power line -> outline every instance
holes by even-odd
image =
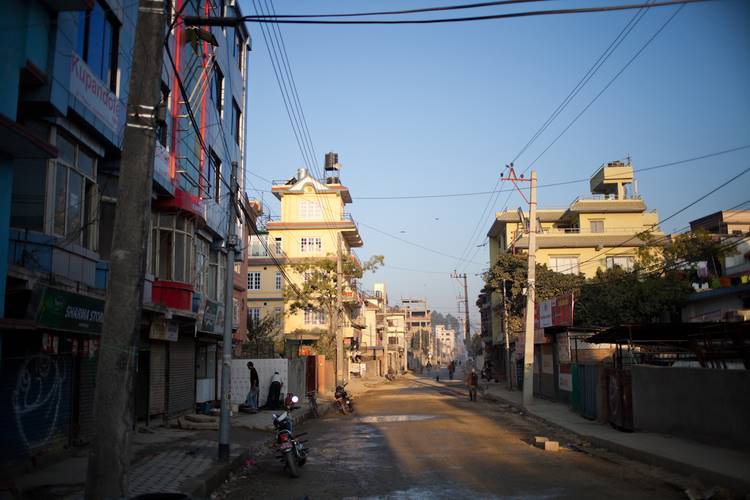
[[[550,15],[560,15],[610,12],[646,8],[651,8],[709,1],[712,0],[670,0],[659,2],[598,7],[530,11],[479,16],[448,18],[400,20],[323,20],[301,19],[283,19],[253,16],[245,16],[237,19],[243,21],[264,24],[330,24],[353,25],[382,25],[405,24],[435,24],[491,20]]]
[[[455,197],[465,197],[499,193],[515,192],[515,189],[499,189],[501,190],[455,193],[401,195],[359,196],[355,197],[357,201],[364,200],[383,200],[444,198]],[[650,171],[718,156],[750,148],[750,144],[740,146],[689,158],[663,163],[641,168],[633,169],[633,173]],[[591,181],[588,177],[537,185],[537,188],[553,187]]]

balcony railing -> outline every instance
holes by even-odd
[[[642,200],[641,194],[627,193],[620,199],[616,194],[586,194],[578,196],[575,199],[571,204],[572,205],[578,202],[593,201],[612,201],[635,200]]]
[[[566,228],[542,228],[538,235],[633,235],[652,229],[649,227],[642,227],[606,227],[601,230],[593,231],[589,228],[572,227]],[[525,235],[525,232],[521,231],[512,231],[512,239],[515,239],[516,237]]]

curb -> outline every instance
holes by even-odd
[[[480,396],[489,401],[504,403],[522,412],[526,416],[544,423],[561,431],[572,434],[598,447],[603,448],[634,460],[653,466],[657,466],[682,475],[693,476],[708,483],[723,485],[730,488],[743,495],[750,494],[750,482],[710,470],[630,447],[601,438],[580,433],[530,412],[522,405],[499,396],[489,393],[483,388]]]
[[[202,499],[209,498],[210,494],[222,484],[231,472],[239,468],[249,456],[250,449],[242,449],[235,455],[231,456],[229,462],[219,464],[215,466],[210,470],[197,478],[192,478],[184,483],[182,488],[182,492],[188,495],[193,499]]]

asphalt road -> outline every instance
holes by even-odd
[[[270,449],[256,450],[252,458],[258,463],[248,467],[217,491],[216,497],[232,499],[255,498],[381,498],[385,499],[482,498],[544,499],[563,498],[652,498],[656,499],[685,498],[681,484],[663,472],[602,451],[591,449],[528,418],[514,409],[493,402],[470,402],[461,381],[435,383],[434,379],[408,377],[373,389],[355,400],[358,409],[354,415],[343,416],[330,413],[323,418],[304,423],[297,431],[309,433],[310,457],[299,479],[290,479]],[[565,448],[558,452],[546,452],[531,445],[536,434],[559,440]]]

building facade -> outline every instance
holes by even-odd
[[[641,236],[647,232],[657,243],[667,240],[658,225],[659,221],[657,211],[649,210],[638,192],[632,164],[615,161],[603,165],[593,173],[590,179],[590,195],[578,197],[566,209],[537,209],[537,221],[530,221],[536,228],[536,262],[558,272],[569,274],[582,274],[588,278],[595,276],[597,270],[618,266],[630,270],[635,264],[638,249],[647,243]],[[524,227],[529,221],[522,221],[518,211],[497,212],[495,220],[488,233],[490,262],[494,263],[502,252],[526,253],[528,249],[528,234]],[[504,343],[502,295],[494,291],[489,298],[490,304],[491,346],[487,346],[490,350],[493,367],[504,374]],[[512,348],[517,332],[511,332],[509,339]],[[528,212],[523,212],[523,218],[528,220]]]
[[[456,334],[455,329],[447,328],[443,325],[436,325],[435,329],[436,343],[437,343],[438,361],[442,364],[446,364],[455,359],[457,354],[456,345]]]
[[[405,314],[407,338],[410,343],[412,356],[410,358],[415,364],[413,368],[427,364],[433,354],[434,348],[434,343],[432,335],[432,316],[426,299],[418,298],[402,298],[400,308]]]
[[[330,174],[324,179],[317,179],[305,169],[299,169],[291,179],[275,182],[271,190],[281,203],[281,215],[267,222],[266,229],[251,237],[247,279],[248,285],[247,300],[249,317],[259,319],[271,314],[281,314],[281,332],[285,339],[287,356],[309,355],[312,346],[329,327],[328,313],[324,310],[291,311],[284,295],[286,290],[292,293],[310,277],[294,270],[294,265],[324,259],[336,259],[337,247],[340,241],[342,256],[361,268],[359,261],[351,250],[363,245],[357,226],[350,214],[345,211],[345,205],[352,202],[348,188],[340,182],[337,167],[325,171]],[[342,316],[345,344],[352,350],[359,350],[364,327],[362,299],[355,280],[350,277],[344,281],[343,292],[344,311]]]
[[[2,347],[0,397],[11,402],[12,411],[0,418],[1,463],[33,460],[91,440],[94,428],[93,409],[96,367],[110,257],[133,49],[136,40],[137,2],[102,0],[56,2],[14,0],[6,13],[15,29],[3,31],[0,125],[5,129],[0,138],[0,257],[0,340]],[[159,422],[183,412],[194,411],[195,403],[215,399],[219,325],[223,320],[223,284],[226,280],[225,240],[229,207],[228,186],[232,162],[243,165],[245,83],[248,35],[244,28],[210,28],[218,44],[186,43],[189,31],[178,21],[168,34],[162,73],[162,99],[156,114],[156,148],[142,324],[134,398],[137,418]],[[207,4],[187,1],[183,14],[240,15],[237,6],[223,12]],[[230,219],[237,225],[250,219],[247,214]],[[38,381],[35,387],[23,383],[27,380]],[[197,122],[187,123],[191,111]],[[30,404],[31,390],[38,404]]]

